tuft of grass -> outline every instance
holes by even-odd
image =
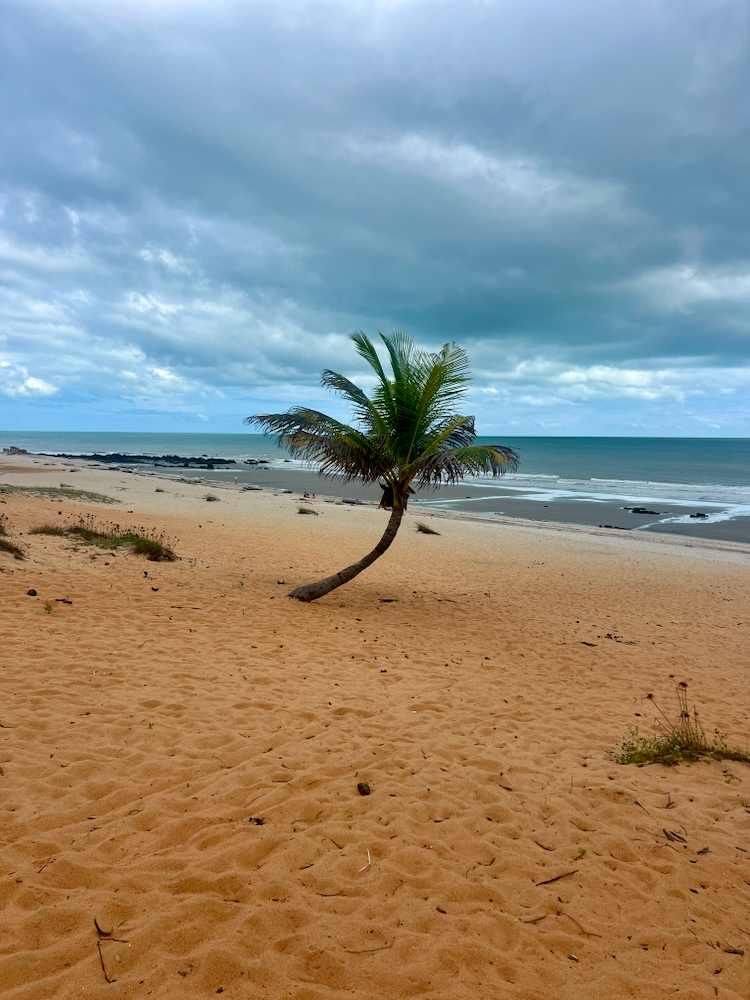
[[[319,512],[311,508],[302,506],[298,506],[297,513],[301,515],[308,515],[319,516]]]
[[[673,766],[679,763],[703,759],[728,760],[750,763],[750,752],[729,746],[724,735],[717,730],[711,737],[706,735],[695,706],[690,708],[687,696],[687,684],[681,681],[676,688],[678,707],[678,719],[672,720],[654,700],[652,695],[647,696],[654,704],[659,716],[656,721],[657,731],[652,735],[641,734],[635,727],[629,731],[614,758],[619,764],[635,764],[639,766],[655,763]]]
[[[212,494],[206,494],[203,499],[207,502],[219,502],[221,499],[217,496]]]
[[[52,614],[54,609],[52,602],[48,600],[46,600],[43,605],[44,612],[48,614]]]
[[[129,544],[133,554],[146,556],[149,561],[175,561],[177,557],[174,552],[165,542],[163,538],[131,532],[127,532],[121,537],[125,540],[124,544]]]
[[[416,532],[428,535],[439,535],[441,533],[422,522],[416,522]]]
[[[19,561],[25,559],[25,553],[23,549],[8,538],[8,524],[6,516],[0,513],[0,552],[4,552],[12,556]]]
[[[64,527],[52,525],[43,525],[31,530],[31,534],[40,534],[70,537],[77,539],[86,544],[109,550],[126,548],[134,554],[143,555],[150,561],[175,561],[177,556],[168,544],[164,535],[151,529],[142,527],[135,529],[122,527],[115,523],[97,524],[93,514],[80,517],[77,523]]]
[[[4,537],[0,537],[0,552],[4,552],[12,556],[18,560],[23,560],[25,556],[24,550],[19,546]]]

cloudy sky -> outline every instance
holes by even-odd
[[[405,328],[426,346],[456,339],[470,350],[476,376],[470,405],[482,431],[515,434],[750,435],[750,4],[745,0],[141,0],[0,0],[0,429],[241,431],[242,415],[303,401],[335,410],[316,385],[323,366],[362,375],[346,338],[354,330]]]

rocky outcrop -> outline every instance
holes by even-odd
[[[109,464],[135,464],[166,468],[171,467],[213,469],[218,467],[237,466],[236,460],[205,456],[195,457],[191,456],[165,455],[157,456],[141,454],[114,453],[69,454],[63,453],[56,453],[46,456],[65,459],[78,459]]]

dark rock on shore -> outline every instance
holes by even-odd
[[[609,524],[599,524],[598,528],[603,528],[619,530],[630,530],[624,526]]]
[[[175,455],[166,455],[156,456],[140,454],[114,453],[99,454],[101,453],[82,454],[52,453],[44,456],[66,459],[79,459],[110,464],[130,464],[149,465],[155,467],[172,467],[213,469],[217,467],[236,466],[237,462],[233,459],[214,458],[205,456],[197,457],[187,457]]]
[[[30,453],[25,449],[14,446],[10,446],[2,448],[2,454],[9,455],[27,455]]]
[[[689,517],[692,519],[708,519],[708,514],[701,512],[690,513]]]
[[[625,507],[622,509],[629,511],[634,514],[652,515],[659,516],[660,512],[646,508],[642,507]]]

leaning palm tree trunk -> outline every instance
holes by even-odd
[[[372,564],[390,547],[398,531],[404,512],[403,507],[396,507],[392,511],[385,531],[376,546],[365,556],[359,561],[348,566],[336,573],[321,580],[300,586],[289,593],[289,597],[305,602],[311,602],[320,598],[353,579]]]

